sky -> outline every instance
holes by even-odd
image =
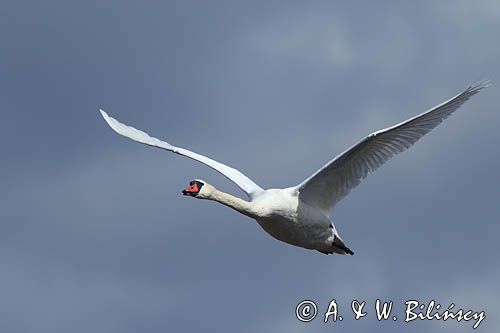
[[[0,332],[274,332],[324,332],[341,331],[378,332],[472,332],[473,322],[404,320],[405,301],[412,300],[486,312],[477,332],[496,332],[499,325],[500,262],[497,256],[497,236],[500,232],[498,128],[500,4],[496,1],[411,2],[271,1],[5,1],[0,2],[0,118],[2,126],[0,133]],[[265,189],[295,186],[330,159],[371,132],[398,123],[448,99],[484,75],[494,84],[474,97],[408,151],[392,159],[338,204],[331,218],[354,256],[325,255],[276,241],[266,234],[254,221],[216,203],[181,196],[181,192],[193,178],[202,178],[223,191],[244,197],[237,187],[218,173],[189,159],[141,145],[114,134],[99,115],[99,107],[114,117],[174,144],[198,152],[239,169]],[[301,300],[313,300],[318,306],[318,318],[306,324],[296,319],[294,310]],[[397,321],[376,321],[374,300],[393,301]],[[334,298],[345,320],[325,323],[321,319]],[[352,300],[366,301],[367,316],[356,321],[350,307]]]

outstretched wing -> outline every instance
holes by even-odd
[[[222,174],[237,185],[240,188],[251,198],[256,194],[264,190],[239,171],[238,170],[206,157],[183,148],[177,147],[153,137],[142,131],[130,126],[128,126],[111,117],[104,111],[99,110],[110,127],[116,132],[121,135],[140,143],[170,151],[190,158],[200,162],[214,169]]]
[[[297,186],[300,199],[323,210],[325,213],[329,213],[332,208],[363,180],[371,173],[384,164],[387,160],[409,148],[422,137],[429,132],[455,111],[472,96],[489,85],[489,81],[485,80],[471,85],[461,93],[439,105],[415,117],[394,126],[373,133],[329,162],[307,179]]]

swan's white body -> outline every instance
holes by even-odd
[[[490,84],[487,80],[472,85],[458,95],[420,115],[394,126],[373,133],[326,164],[314,174],[298,185],[290,188],[264,190],[239,171],[202,155],[151,137],[146,133],[121,123],[100,110],[104,118],[113,130],[120,134],[138,142],[170,151],[191,158],[207,165],[218,171],[231,180],[249,196],[249,202],[218,190],[204,181],[197,180],[201,187],[199,191],[187,193],[201,199],[214,200],[234,209],[243,214],[256,220],[265,231],[275,238],[287,243],[309,249],[315,249],[324,253],[354,254],[351,250],[345,246],[329,217],[334,206],[371,173],[392,157],[408,148],[455,111],[472,96]]]

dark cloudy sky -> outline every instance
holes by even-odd
[[[5,0],[0,3],[0,156],[0,332],[315,332],[350,331],[471,332],[473,322],[402,322],[405,300],[435,301],[487,313],[477,332],[496,332],[500,323],[498,237],[500,230],[499,146],[500,8],[498,1],[424,1],[400,4],[390,1],[288,1],[21,1]],[[192,178],[201,178],[230,193],[241,195],[237,188],[220,174],[190,160],[134,143],[111,132],[98,113],[100,106],[115,117],[177,145],[195,150],[240,169],[264,188],[285,187],[299,183],[328,160],[370,132],[400,122],[456,94],[484,74],[495,84],[470,100],[459,111],[410,150],[387,163],[339,204],[332,218],[355,256],[329,256],[279,243],[264,233],[256,223],[217,203],[182,197],[180,192]],[[323,324],[320,317],[308,324],[298,322],[293,311],[302,299],[314,299],[322,313],[332,298],[336,298],[345,321]],[[376,298],[393,301],[398,321],[379,322],[374,319],[373,303]],[[368,317],[355,322],[348,307],[353,299],[367,300]]]

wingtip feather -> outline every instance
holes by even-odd
[[[491,80],[487,78],[483,77],[478,80],[471,85],[469,86],[468,90],[473,93],[476,93],[483,89],[491,86],[492,84]]]
[[[104,119],[108,124],[109,125],[111,126],[110,121],[111,121],[111,117],[102,109],[99,109],[99,111]]]
[[[130,136],[126,134],[128,126],[122,124],[118,121],[107,114],[104,110],[100,109],[99,110],[100,112],[106,122],[111,129],[117,133],[125,136],[130,137]]]

